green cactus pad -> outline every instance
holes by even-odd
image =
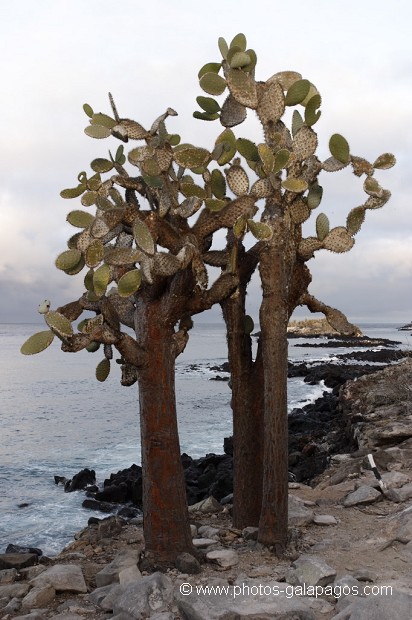
[[[335,159],[344,164],[347,164],[350,160],[350,150],[349,145],[345,138],[339,134],[333,134],[330,139],[329,144],[329,148],[332,155]]]
[[[214,169],[211,174],[211,189],[213,194],[216,198],[220,200],[224,198],[226,194],[226,181],[224,176],[220,170]]]
[[[394,155],[390,153],[384,153],[377,158],[373,164],[373,167],[377,169],[388,169],[392,167],[396,164],[396,159]]]
[[[296,134],[303,125],[304,127],[304,121],[301,115],[298,110],[294,110],[292,117],[292,135],[295,136]]]
[[[89,207],[95,204],[97,199],[98,195],[96,191],[86,191],[81,198],[81,204],[86,207]]]
[[[219,113],[210,113],[204,112],[196,111],[193,113],[193,117],[200,120],[209,121],[213,121],[218,119],[219,117]]]
[[[110,362],[109,360],[105,358],[97,365],[96,370],[96,379],[100,382],[104,382],[107,378],[109,376],[110,370]]]
[[[52,342],[54,338],[54,333],[50,330],[46,330],[34,334],[27,339],[21,347],[20,352],[25,355],[31,355],[39,353],[47,348]]]
[[[214,199],[210,198],[205,200],[205,204],[208,209],[213,212],[218,212],[220,211],[228,204],[227,201],[223,200]]]
[[[49,311],[45,316],[45,320],[47,324],[53,332],[56,335],[60,338],[65,338],[69,337],[73,334],[73,330],[72,326],[70,322],[65,316],[58,312],[54,311]]]
[[[65,271],[75,268],[81,259],[82,257],[81,252],[77,249],[70,249],[62,253],[56,258],[55,265],[58,269]]]
[[[139,288],[141,284],[142,278],[141,272],[139,269],[135,269],[128,272],[121,277],[118,282],[118,294],[122,297],[128,297],[136,292]]]
[[[237,149],[240,154],[248,161],[259,161],[259,154],[258,149],[255,143],[247,139],[243,138],[238,138],[236,144]]]
[[[259,240],[267,240],[271,239],[273,235],[273,231],[271,227],[267,224],[263,222],[256,222],[252,219],[248,219],[247,224],[248,228],[254,237]]]
[[[252,49],[248,49],[247,48],[246,53],[250,58],[251,59],[250,63],[242,68],[243,71],[250,73],[254,70],[257,63],[257,57],[256,52]]]
[[[93,110],[89,104],[85,103],[83,106],[83,109],[86,115],[90,118],[92,118],[94,114]]]
[[[276,174],[281,170],[286,167],[290,159],[291,153],[286,149],[280,149],[276,154],[274,163],[272,171],[275,175]]]
[[[66,275],[70,275],[71,276],[76,275],[81,272],[85,265],[85,261],[83,257],[83,255],[79,262],[76,266],[70,269],[66,269],[65,271]]]
[[[237,51],[231,56],[230,61],[229,63],[231,68],[243,68],[251,64],[252,60],[252,58],[244,51]]]
[[[86,348],[86,351],[92,353],[93,353],[98,351],[100,347],[100,343],[96,341],[92,341]]]
[[[216,73],[212,72],[207,73],[203,74],[199,81],[201,88],[207,93],[211,95],[217,96],[222,94],[226,88],[226,80],[221,76]]]
[[[250,315],[246,315],[245,314],[243,323],[244,325],[244,333],[248,335],[250,335],[254,330],[254,322],[251,316]]]
[[[102,125],[96,125],[91,125],[85,128],[84,133],[90,137],[98,139],[103,139],[109,137],[111,134],[111,129]]]
[[[258,145],[258,152],[263,165],[264,171],[268,176],[273,170],[275,162],[275,157],[272,151],[269,146],[265,143]]]
[[[86,228],[94,221],[94,217],[90,214],[80,210],[76,210],[69,212],[65,220],[74,227],[81,228]]]
[[[207,73],[219,73],[220,70],[222,66],[221,63],[207,63],[199,70],[198,75],[199,80]]]
[[[305,79],[301,79],[296,81],[291,85],[287,91],[285,98],[285,105],[290,106],[296,105],[303,102],[307,96],[309,92],[311,85],[309,81]]]
[[[350,235],[355,235],[360,229],[365,219],[365,208],[362,206],[360,206],[355,208],[350,211],[347,217],[346,227]]]
[[[131,265],[141,260],[144,255],[141,251],[131,248],[126,247],[124,248],[111,248],[105,249],[104,254],[104,259],[107,264],[115,266]]]
[[[81,251],[82,251],[80,247],[78,247],[78,242],[81,235],[80,231],[72,236],[67,240],[67,245],[69,249],[78,249]]]
[[[218,164],[222,166],[230,162],[236,153],[237,145],[236,137],[231,129],[225,129],[218,137],[215,143],[216,147],[214,148],[221,146],[221,152],[217,160]]]
[[[328,234],[330,230],[330,226],[328,217],[324,213],[320,213],[317,217],[316,222],[316,230],[317,236],[320,241],[323,241]]]
[[[220,111],[220,106],[218,102],[214,99],[209,97],[199,96],[196,99],[196,100],[198,104],[204,111],[208,113],[213,114]]]
[[[244,72],[238,69],[229,69],[227,73],[227,84],[232,95],[240,104],[253,109],[256,109],[258,105],[257,86],[255,81],[250,74]]]
[[[83,329],[83,332],[88,334],[92,334],[96,328],[98,328],[102,326],[104,321],[104,318],[102,314],[100,314],[88,320]]]
[[[309,127],[313,126],[319,119],[322,113],[318,109],[321,104],[321,98],[319,94],[316,94],[311,97],[306,105],[305,110],[305,124]]]
[[[60,196],[65,199],[71,199],[76,198],[82,195],[86,188],[85,184],[79,184],[76,188],[65,189],[60,192]]]
[[[121,134],[125,131],[128,139],[141,140],[146,138],[149,136],[149,132],[139,123],[135,121],[128,119],[121,119],[120,123],[113,127],[113,132],[119,132],[119,129]]]
[[[96,198],[96,205],[100,210],[104,211],[113,208],[113,203],[107,198],[98,194]]]
[[[136,219],[133,226],[133,233],[134,237],[139,248],[148,254],[153,255],[155,251],[155,246],[153,238],[149,228],[145,222],[139,219]]]
[[[305,191],[308,187],[307,182],[303,179],[291,177],[286,178],[281,184],[284,189],[291,192],[297,193],[301,193]]]
[[[96,158],[98,159],[94,159],[91,163],[91,166],[92,170],[96,172],[101,173],[109,172],[113,168],[113,164],[110,160],[103,158]]]
[[[354,244],[354,240],[348,232],[345,227],[337,227],[332,229],[324,240],[323,243],[323,247],[328,250],[337,253],[343,253],[348,251],[352,248]]]
[[[240,50],[244,51],[246,50],[247,42],[245,35],[242,33],[238,33],[232,40],[229,47],[230,48],[238,47]]]
[[[244,216],[240,216],[235,222],[233,226],[233,232],[236,238],[240,239],[245,234],[247,227],[247,218]]]
[[[111,279],[111,270],[109,265],[104,264],[97,268],[93,275],[93,289],[96,296],[99,297],[103,296],[106,292],[107,287]]]
[[[310,209],[314,209],[318,207],[321,201],[323,193],[323,188],[316,183],[310,186],[307,198],[307,204]]]
[[[101,113],[98,113],[94,114],[91,121],[93,125],[98,125],[103,126],[109,129],[111,129],[116,126],[117,122],[116,120],[109,116],[105,114]]]
[[[198,148],[188,145],[180,145],[174,152],[174,158],[177,164],[183,168],[189,168],[191,169],[207,165],[207,164],[210,159],[210,153],[206,149],[202,148]]]
[[[186,197],[190,197],[195,196],[203,199],[207,197],[207,193],[206,193],[205,189],[197,185],[193,183],[180,183],[180,189],[181,193]]]
[[[93,268],[97,266],[103,259],[104,253],[104,247],[102,241],[99,239],[95,239],[90,243],[85,252],[85,261],[88,267]]]
[[[218,46],[223,58],[226,59],[228,53],[229,47],[226,41],[223,37],[219,37],[218,42]]]

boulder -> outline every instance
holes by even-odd
[[[171,580],[165,575],[159,572],[156,572],[148,576],[143,577],[137,582],[121,589],[119,595],[115,600],[113,606],[113,613],[116,614],[124,613],[136,619],[146,618],[158,612],[168,611],[168,607],[171,603],[173,599],[173,586]]]
[[[176,561],[176,567],[180,573],[192,574],[196,574],[201,572],[201,566],[198,560],[192,555],[186,552],[183,552],[177,556]]]
[[[58,592],[65,592],[86,593],[87,589],[82,570],[79,565],[71,564],[57,564],[45,570],[45,571],[30,581],[30,583],[33,587],[38,588],[50,585]]]
[[[217,550],[209,551],[206,555],[206,559],[211,562],[216,564],[222,568],[227,569],[233,567],[239,563],[239,557],[236,551],[229,549],[215,549]]]
[[[360,486],[358,489],[352,492],[344,498],[343,504],[345,507],[349,507],[361,504],[369,504],[381,499],[382,499],[382,494],[378,491],[372,487],[366,486]]]
[[[44,585],[46,586],[32,588],[28,594],[23,598],[22,603],[22,607],[31,609],[34,608],[45,607],[55,598],[56,592],[53,586],[49,585]]]
[[[125,568],[133,567],[138,570],[137,565],[139,554],[138,550],[126,549],[126,550],[119,552],[112,561],[96,574],[95,578],[97,589],[114,583],[119,583],[120,581],[119,575]]]
[[[18,570],[26,567],[33,566],[38,563],[38,555],[35,553],[7,553],[5,554],[0,554],[0,569],[7,569],[14,568]]]
[[[320,586],[325,586],[333,582],[337,574],[335,570],[331,567],[320,557],[306,554],[302,554],[297,560],[292,563],[292,568],[287,571],[286,578],[287,582],[293,585]]]
[[[331,620],[369,620],[408,619],[412,617],[412,596],[404,591],[393,590],[391,594],[377,596],[359,597],[348,605],[336,615]]]
[[[305,526],[309,524],[313,521],[314,515],[313,511],[306,508],[301,500],[290,494],[289,493],[288,502],[288,520],[289,526],[298,527]]]
[[[65,492],[72,492],[76,490],[85,490],[88,486],[95,485],[96,479],[95,471],[85,468],[73,476],[73,478],[65,483],[64,488]]]
[[[232,586],[226,584],[209,584],[210,590],[206,586],[194,587],[190,593],[176,592],[175,597],[180,612],[186,620],[241,620],[245,619],[274,620],[315,620],[315,616],[302,597],[290,596],[285,592],[285,583],[280,583],[275,581],[265,582],[250,579]]]

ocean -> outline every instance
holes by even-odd
[[[0,325],[0,430],[0,554],[10,543],[41,548],[46,555],[53,556],[73,539],[73,534],[85,526],[89,517],[103,515],[82,508],[83,492],[65,493],[62,487],[54,484],[54,475],[70,478],[80,470],[87,467],[95,470],[100,483],[112,473],[128,467],[133,463],[140,464],[140,444],[137,384],[128,388],[120,386],[120,368],[112,363],[112,372],[105,383],[97,382],[94,375],[95,367],[102,357],[101,353],[63,354],[56,342],[37,356],[22,356],[19,348],[30,335],[44,328],[36,324]],[[210,367],[221,365],[228,358],[223,324],[199,324],[190,333],[190,341],[184,353],[177,359],[176,370],[177,403],[181,450],[196,458],[212,452],[222,454],[224,437],[231,435],[230,389],[225,381],[209,381],[218,373]],[[289,356],[292,361],[326,361],[354,349],[336,348],[304,348],[300,346],[306,339],[290,339]],[[289,409],[312,402],[322,394],[324,385],[309,386],[300,378],[289,379],[288,391]],[[410,347],[411,332],[396,331],[400,324],[359,324],[365,334],[402,341],[402,348]]]

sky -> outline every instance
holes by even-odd
[[[60,190],[77,185],[77,176],[95,157],[107,157],[110,140],[95,141],[83,134],[88,121],[81,106],[87,102],[97,111],[111,113],[107,93],[112,91],[121,117],[133,118],[146,127],[170,105],[179,113],[168,123],[169,132],[181,134],[183,141],[210,148],[223,127],[192,118],[200,90],[196,73],[206,62],[221,61],[216,41],[220,35],[229,41],[239,32],[244,32],[258,57],[256,79],[264,80],[281,70],[295,70],[315,84],[322,96],[322,116],[314,128],[318,132],[320,156],[327,158],[330,135],[340,132],[349,142],[351,153],[374,161],[380,153],[394,152],[398,165],[376,175],[381,184],[392,192],[392,199],[381,209],[367,211],[367,219],[351,252],[338,255],[322,250],[308,264],[314,277],[309,291],[327,304],[340,308],[351,320],[405,322],[412,320],[412,248],[411,203],[412,177],[407,157],[412,154],[410,122],[412,95],[412,6],[409,0],[345,0],[297,0],[293,2],[230,0],[199,3],[188,0],[139,2],[130,0],[23,0],[0,3],[0,30],[2,89],[0,108],[2,131],[0,155],[0,322],[38,322],[37,304],[48,297],[54,308],[80,296],[83,276],[69,277],[54,267],[55,257],[66,248],[66,239],[77,231],[66,223],[67,212],[81,207],[80,202],[61,199]],[[321,175],[324,195],[320,209],[328,215],[332,226],[344,225],[348,211],[365,201],[361,181],[347,171]],[[235,129],[237,134],[261,142],[259,125],[253,119]],[[248,297],[248,310],[256,318],[260,297],[258,280],[254,279]],[[304,226],[307,235],[314,235],[314,218]],[[308,315],[302,309],[296,316]]]

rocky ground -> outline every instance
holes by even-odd
[[[412,613],[412,360],[406,359],[394,365],[345,382],[332,377],[334,403],[323,423],[328,429],[326,442],[316,435],[318,428],[295,444],[295,474],[302,481],[289,483],[289,544],[287,556],[280,559],[257,542],[254,528],[238,531],[231,527],[230,504],[221,505],[216,499],[207,499],[190,508],[194,543],[200,553],[200,565],[192,558],[181,558],[176,568],[165,573],[144,574],[138,567],[144,544],[140,518],[103,517],[90,525],[56,558],[48,559],[33,553],[10,553],[0,555],[0,618],[78,620],[82,618],[127,620],[149,618],[153,620],[218,620],[282,618],[300,620],[348,620],[411,619]],[[305,478],[303,464],[312,462],[320,453],[327,461],[319,472]],[[382,486],[371,470],[367,456],[371,452],[382,477]]]

